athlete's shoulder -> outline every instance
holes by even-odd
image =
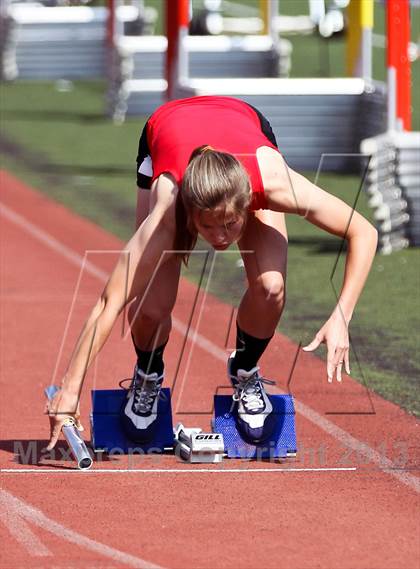
[[[265,193],[273,189],[277,189],[284,184],[287,179],[287,166],[280,152],[272,147],[266,146],[262,146],[257,149],[257,159]]]

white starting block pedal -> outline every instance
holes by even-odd
[[[192,463],[221,463],[224,453],[224,444],[223,435],[218,433],[203,433],[200,428],[186,428],[179,422],[174,430],[175,446],[175,452],[185,461]]]

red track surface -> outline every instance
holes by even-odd
[[[185,465],[173,457],[115,457],[96,463],[90,472],[77,472],[70,459],[60,460],[66,446],[61,444],[55,458],[41,453],[48,435],[47,420],[43,415],[43,388],[51,382],[80,270],[80,259],[87,250],[119,250],[122,242],[32,190],[3,171],[1,199],[1,429],[0,455],[2,486],[0,535],[5,545],[0,555],[1,567],[164,567],[173,569],[206,568],[415,568],[419,567],[419,539],[417,422],[397,407],[375,395],[347,376],[341,384],[326,384],[324,364],[312,354],[300,354],[291,385],[297,408],[297,433],[300,450],[296,459],[274,463],[225,460],[221,466]],[[209,427],[212,396],[217,386],[225,385],[224,336],[230,313],[229,307],[201,293],[198,305],[203,307],[200,323],[195,316],[192,325],[199,333],[195,347],[189,339],[172,398],[176,418],[188,425]],[[90,263],[83,272],[55,382],[59,380],[81,324],[103,286],[103,279],[116,259],[116,253],[88,254]],[[89,411],[89,388],[114,388],[120,378],[130,376],[134,357],[129,338],[122,339],[121,327],[115,330],[86,381],[82,409],[85,427]],[[285,391],[297,347],[278,334],[261,362],[265,375],[277,378],[280,391]],[[176,325],[167,350],[168,386],[172,383],[183,339],[182,323],[187,324],[195,287],[183,281],[175,311]]]

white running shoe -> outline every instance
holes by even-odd
[[[161,388],[164,377],[163,373],[160,377],[157,373],[145,374],[136,364],[133,377],[127,396],[127,401],[122,407],[120,417],[123,429],[127,437],[134,442],[142,443],[152,441],[154,434],[156,425],[158,401],[161,394]]]
[[[276,382],[261,377],[258,365],[249,371],[238,369],[237,375],[232,375],[230,370],[235,353],[234,351],[228,360],[228,376],[235,391],[232,397],[233,401],[231,410],[233,411],[238,431],[246,441],[256,444],[266,441],[272,434],[276,426],[276,420],[272,404],[268,395],[265,391],[263,383],[272,385]]]

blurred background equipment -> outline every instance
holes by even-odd
[[[119,34],[115,40],[115,45],[121,65],[110,78],[110,112],[116,121],[124,120],[125,114],[134,115],[150,114],[169,97],[183,95],[177,92],[179,80],[184,84],[191,78],[236,78],[287,77],[291,66],[291,43],[285,39],[279,39],[277,34],[270,32],[268,24],[260,29],[261,35],[210,35],[210,29],[224,31],[223,27],[197,23],[204,19],[208,22],[214,16],[217,20],[219,7],[225,3],[215,2],[203,4],[213,9],[204,9],[205,19],[202,10],[192,10],[189,0],[182,1],[174,0],[164,4],[166,11],[165,16],[167,36],[147,36],[129,37]],[[247,9],[238,4],[226,3],[236,7],[236,11],[247,13]],[[195,35],[190,35],[191,26],[196,31]],[[240,24],[248,18],[240,17]],[[196,35],[200,31],[204,35]],[[268,4],[265,0],[262,5]]]
[[[8,4],[5,0],[1,0],[0,3],[0,80],[4,80],[9,81],[13,80],[17,77],[18,73],[16,58],[16,28],[15,23],[10,14]]]
[[[105,46],[109,16],[109,8],[102,6],[46,6],[37,2],[5,2],[0,21],[1,28],[6,27],[11,39],[3,38],[1,42],[7,41],[7,47],[2,49],[4,62],[4,49],[7,49],[7,62],[13,56],[16,62],[17,70],[15,76],[24,79],[73,79],[106,77],[107,60]],[[134,5],[118,5],[115,12],[119,33],[129,33],[136,29],[143,31],[152,29],[156,16],[156,10],[146,10],[142,2],[138,2]]]
[[[374,209],[374,215],[379,233],[379,247],[382,252],[387,254],[410,245],[420,246],[420,132],[409,132],[411,128],[411,73],[409,53],[410,31],[409,5],[407,0],[388,0],[387,9],[387,66],[388,70],[387,93],[388,104],[387,131],[379,136],[362,141],[361,148],[362,152],[371,156],[365,187],[370,196],[370,204]]]
[[[406,132],[390,131],[373,138],[364,140],[361,146],[362,152],[371,156],[365,185],[365,189],[370,197],[369,204],[374,209],[374,217],[379,234],[379,251],[386,254],[406,247],[410,244],[414,246],[420,246],[420,132]]]

